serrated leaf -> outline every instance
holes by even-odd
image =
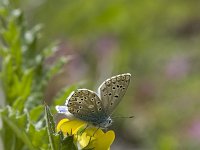
[[[46,124],[50,132],[50,133],[55,134],[56,133],[55,128],[55,124],[53,116],[51,113],[50,109],[48,105],[44,104],[45,110],[45,115],[46,119],[47,123],[46,121],[47,124]]]
[[[29,115],[31,121],[34,122],[38,121],[39,117],[43,114],[44,108],[45,107],[41,105],[39,106],[38,106],[30,110]]]
[[[49,108],[45,109],[46,116],[47,131],[44,125],[44,118],[41,117],[42,111],[41,106],[37,107],[42,102],[40,101],[44,96],[44,91],[50,78],[61,71],[62,66],[66,61],[62,59],[55,63],[53,67],[46,67],[44,61],[53,52],[53,48],[47,49],[42,49],[38,48],[37,42],[40,36],[39,26],[34,26],[31,30],[27,30],[24,20],[22,11],[19,9],[14,9],[13,5],[17,1],[0,1],[0,13],[1,17],[0,24],[0,54],[2,58],[1,77],[6,103],[13,107],[8,107],[1,111],[1,115],[3,127],[2,134],[5,150],[26,150],[24,149],[34,150],[38,149],[45,150],[49,149],[49,144],[48,139],[50,140],[51,148],[53,144],[53,150],[59,150],[61,145],[60,136],[55,133],[55,125]]]
[[[31,150],[36,150],[36,149],[32,144],[30,139],[26,132],[26,127],[28,123],[27,121],[27,117],[26,114],[20,116],[16,116],[16,112],[12,112],[14,111],[11,109],[5,108],[7,109],[4,109],[1,113],[1,117],[4,124],[8,129],[9,127],[11,131],[10,132],[12,131],[13,132],[13,136],[15,136],[22,142]]]
[[[6,56],[3,60],[1,75],[1,80],[3,81],[2,83],[5,94],[6,100],[7,98],[7,103],[12,104],[12,102],[13,94],[11,90],[12,90],[11,86],[13,82],[14,68],[12,65],[12,59],[11,55]]]
[[[58,141],[55,141],[55,137],[54,134],[56,133],[55,130],[55,125],[54,121],[53,116],[50,111],[50,108],[45,104],[44,103],[45,113],[46,122],[48,137],[49,135],[49,143],[52,150],[57,150],[57,145],[55,144],[58,144]]]
[[[26,113],[23,114],[19,116],[14,116],[14,115],[9,118],[12,120],[14,121],[12,122],[16,122],[18,127],[22,128],[20,129],[26,131],[28,124],[28,117]]]
[[[53,55],[57,50],[57,46],[55,46],[59,44],[56,42],[54,43],[53,43],[47,47],[43,50],[43,54],[45,59]]]
[[[46,128],[38,129],[40,130],[36,129],[36,127],[32,124],[30,124],[28,132],[29,138],[31,139],[33,146],[40,148],[47,149],[48,147],[48,136]]]
[[[49,69],[49,70],[46,75],[47,80],[48,80],[54,76],[56,74],[60,73],[62,70],[63,65],[67,63],[67,62],[72,58],[68,56],[66,59],[66,57],[62,57],[58,60],[52,65],[51,66]]]
[[[18,76],[15,75],[14,78],[15,76],[14,81],[14,85],[16,86],[12,86],[12,90],[11,91],[13,95],[13,97],[16,97],[17,99],[14,101],[13,106],[14,109],[20,111],[18,112],[22,112],[24,108],[24,105],[27,99],[30,94],[31,90],[31,87],[33,75],[33,71],[34,70],[31,69],[27,70],[27,72],[25,72],[21,80],[22,81],[19,81]],[[20,97],[17,98],[17,96],[18,96]]]
[[[27,69],[25,73],[24,73],[20,83],[21,87],[20,85],[20,89],[19,93],[20,91],[19,95],[24,99],[26,99],[30,93],[31,91],[31,86],[33,78],[34,71],[32,70],[34,69],[28,69],[28,71]]]
[[[22,98],[23,97],[19,97],[14,101],[13,105],[13,109],[20,111],[18,112],[21,113],[23,111],[24,107],[24,102]]]
[[[0,56],[4,58],[8,55],[8,49],[6,47],[2,46],[0,48]]]
[[[61,149],[59,150],[78,150],[75,145],[73,141],[74,140],[74,136],[69,136],[67,137],[66,137],[62,140],[61,145]]]

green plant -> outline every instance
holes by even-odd
[[[3,146],[5,150],[31,150],[44,149],[61,150],[64,148],[63,144],[68,145],[74,143],[65,139],[62,135],[55,132],[55,125],[51,114],[50,109],[47,105],[43,105],[44,97],[44,92],[48,84],[48,82],[52,77],[60,72],[63,65],[67,59],[62,58],[58,60],[50,66],[44,61],[54,54],[55,47],[53,44],[42,49],[38,44],[40,37],[40,26],[37,25],[31,29],[28,29],[22,11],[19,9],[14,9],[13,3],[9,3],[8,1],[0,1],[0,50],[1,68],[0,77],[4,96],[5,106],[1,106],[0,113],[2,124],[1,135]],[[64,90],[64,95],[74,89],[71,87]],[[60,101],[64,101],[66,98],[61,95],[56,98]],[[65,144],[67,140],[68,144]]]

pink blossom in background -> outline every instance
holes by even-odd
[[[99,39],[98,40],[95,44],[94,49],[101,55],[107,55],[107,53],[111,52],[116,49],[117,45],[117,41],[114,37],[108,36],[104,37],[103,37]]]
[[[190,68],[190,66],[188,58],[187,58],[183,56],[177,56],[175,57],[170,60],[169,61],[166,66],[165,71],[166,76],[170,79],[177,79],[185,77],[188,73]]]
[[[200,120],[194,120],[191,124],[188,129],[188,133],[189,137],[200,140]]]

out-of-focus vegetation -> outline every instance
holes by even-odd
[[[30,25],[40,22],[44,24],[43,30],[45,35],[39,42],[43,45],[49,44],[52,40],[59,39],[60,43],[59,51],[45,63],[49,64],[64,55],[72,55],[72,59],[70,63],[64,66],[65,72],[52,79],[45,91],[45,99],[53,101],[53,97],[62,87],[76,82],[83,81],[82,88],[94,89],[105,79],[113,75],[125,72],[131,72],[133,79],[125,97],[119,107],[117,113],[124,116],[134,115],[136,117],[131,120],[115,120],[113,127],[118,135],[113,149],[121,148],[131,149],[135,148],[146,149],[193,149],[195,150],[200,148],[200,113],[199,109],[200,105],[200,82],[199,78],[200,74],[200,46],[199,42],[200,36],[200,16],[199,11],[200,1],[196,0],[187,1],[185,0],[164,1],[132,0],[71,0],[49,1],[34,0],[30,1],[23,1],[19,4],[26,12]]]

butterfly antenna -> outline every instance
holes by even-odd
[[[119,118],[128,118],[126,119],[130,118],[134,118],[134,116],[123,117],[121,116],[114,116],[116,117],[112,117],[112,119]]]

